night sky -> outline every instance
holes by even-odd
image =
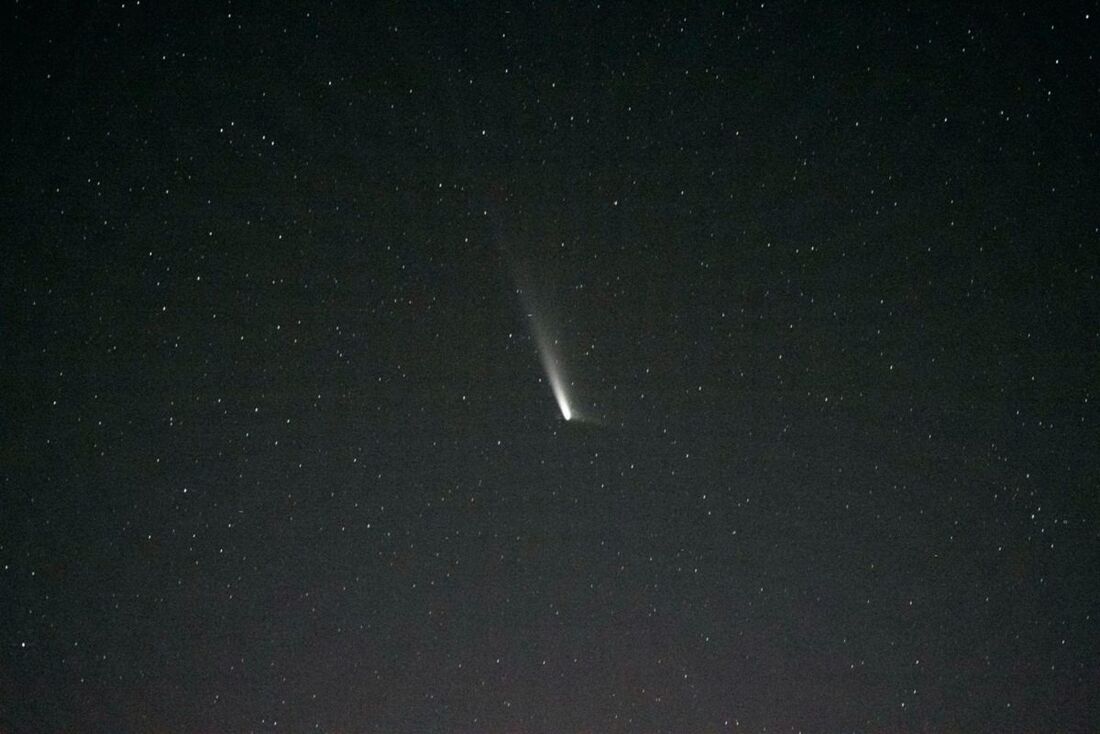
[[[716,3],[668,11],[655,4],[166,4],[130,1],[121,4],[7,3],[0,26],[2,145],[0,153],[0,732],[348,732],[474,734],[789,732],[1100,732],[1100,68],[1095,4]]]

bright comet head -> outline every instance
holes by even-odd
[[[570,404],[566,381],[557,360],[554,341],[548,337],[536,320],[535,327],[536,340],[540,357],[553,394],[563,418],[566,422],[573,420],[576,416]]]
[[[562,377],[559,371],[553,363],[547,360],[546,366],[551,388],[564,420],[569,421],[573,418],[573,412],[569,404],[568,397]]]

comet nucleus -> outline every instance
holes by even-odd
[[[557,354],[556,341],[550,338],[536,318],[532,317],[533,330],[541,362],[545,372],[553,394],[563,418],[567,421],[573,420],[575,413],[572,408],[567,390],[567,382],[563,374]]]

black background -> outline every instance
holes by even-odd
[[[0,298],[0,731],[342,732],[1095,731],[1100,727],[1098,389],[1098,87],[1095,6],[1003,3],[988,11],[954,4],[720,3],[666,10],[647,4],[123,4],[21,3],[5,9]],[[582,422],[562,422],[540,365],[527,310],[552,332]]]

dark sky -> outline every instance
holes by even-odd
[[[654,4],[512,5],[146,3],[8,3],[1,24],[3,146],[0,167],[0,732],[706,733],[711,732],[1094,732],[1100,730],[1100,151],[1096,5],[731,2],[669,11]],[[556,370],[579,420],[563,421],[548,381]]]

